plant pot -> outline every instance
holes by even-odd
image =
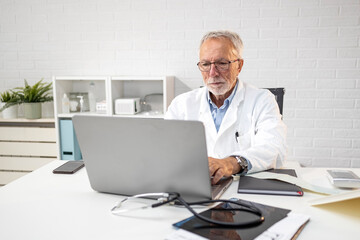
[[[13,119],[18,117],[18,105],[14,105],[14,106],[9,107],[3,110],[2,113],[2,118],[5,119]]]
[[[36,102],[34,103],[24,103],[24,117],[27,119],[37,119],[41,118],[42,114],[42,107],[41,102]]]

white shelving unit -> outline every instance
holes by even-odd
[[[73,113],[67,114],[62,112],[62,98],[65,93],[69,96],[71,92],[77,92],[88,93],[90,88],[90,83],[94,82],[95,86],[95,94],[97,101],[107,100],[111,98],[109,98],[109,77],[85,77],[87,76],[76,77],[66,76],[68,77],[53,77],[54,105],[54,109],[55,117],[71,118],[75,114],[80,114],[78,113]],[[110,109],[110,101],[107,101],[107,109]],[[82,114],[94,114],[96,113],[85,112]],[[110,110],[106,114],[110,115]]]
[[[116,99],[123,98],[131,98],[138,97],[141,99],[145,99],[146,96],[152,94],[162,94],[162,112],[158,115],[144,114],[144,112],[134,115],[118,115],[116,116],[145,117],[153,117],[162,118],[168,107],[174,97],[174,77],[149,77],[145,78],[141,77],[110,77],[110,109],[112,109],[111,115],[114,115],[114,103]]]
[[[70,120],[75,114],[96,115],[102,115],[118,117],[162,118],[168,107],[174,97],[174,77],[170,76],[149,77],[129,76],[55,76],[53,79],[55,125],[56,129],[59,148],[59,154],[58,158],[61,159],[61,129],[59,128],[60,120]],[[78,112],[62,113],[62,99],[65,92],[69,98],[70,93],[88,93],[90,88],[91,82],[95,84],[94,94],[97,102],[106,102],[106,111],[101,113],[85,111],[85,112]],[[142,112],[132,115],[116,115],[114,109],[115,108],[114,103],[116,99],[123,98],[137,98],[144,99],[148,96],[155,94],[162,97],[162,104],[162,109],[155,114],[151,112]]]

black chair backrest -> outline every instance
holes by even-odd
[[[285,89],[283,88],[265,88],[267,89],[276,96],[275,97],[275,98],[278,104],[281,116],[283,113],[283,102],[285,91]]]

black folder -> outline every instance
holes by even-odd
[[[237,199],[238,202],[247,204],[248,205],[252,205],[261,210],[265,220],[261,224],[250,227],[236,228],[215,226],[212,224],[207,223],[193,216],[173,224],[174,227],[183,229],[209,239],[231,239],[252,240],[265,231],[274,224],[286,217],[290,210],[257,203],[239,199]],[[199,214],[214,220],[230,222],[238,222],[236,223],[251,220],[256,216],[245,211],[217,211],[225,205],[223,204],[214,207],[218,210],[209,209]],[[236,200],[235,198],[230,200]]]
[[[254,177],[248,176],[241,176],[239,182],[238,189],[238,193],[259,194],[279,195],[298,196],[303,196],[303,192],[301,188],[293,184],[273,179],[259,179]],[[266,171],[271,172],[283,174],[287,174],[292,176],[297,177],[296,173],[294,169],[272,169]]]

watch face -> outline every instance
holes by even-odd
[[[245,158],[241,157],[238,158],[240,159],[239,163],[241,167],[241,173],[246,173],[248,171],[248,167],[247,160]]]
[[[248,170],[248,164],[247,160],[243,157],[234,155],[235,156],[231,156],[234,157],[236,159],[241,168],[240,172],[238,173],[246,173]]]
[[[247,160],[245,158],[241,157],[242,163],[244,166],[245,167],[247,168],[248,164],[247,165]]]

